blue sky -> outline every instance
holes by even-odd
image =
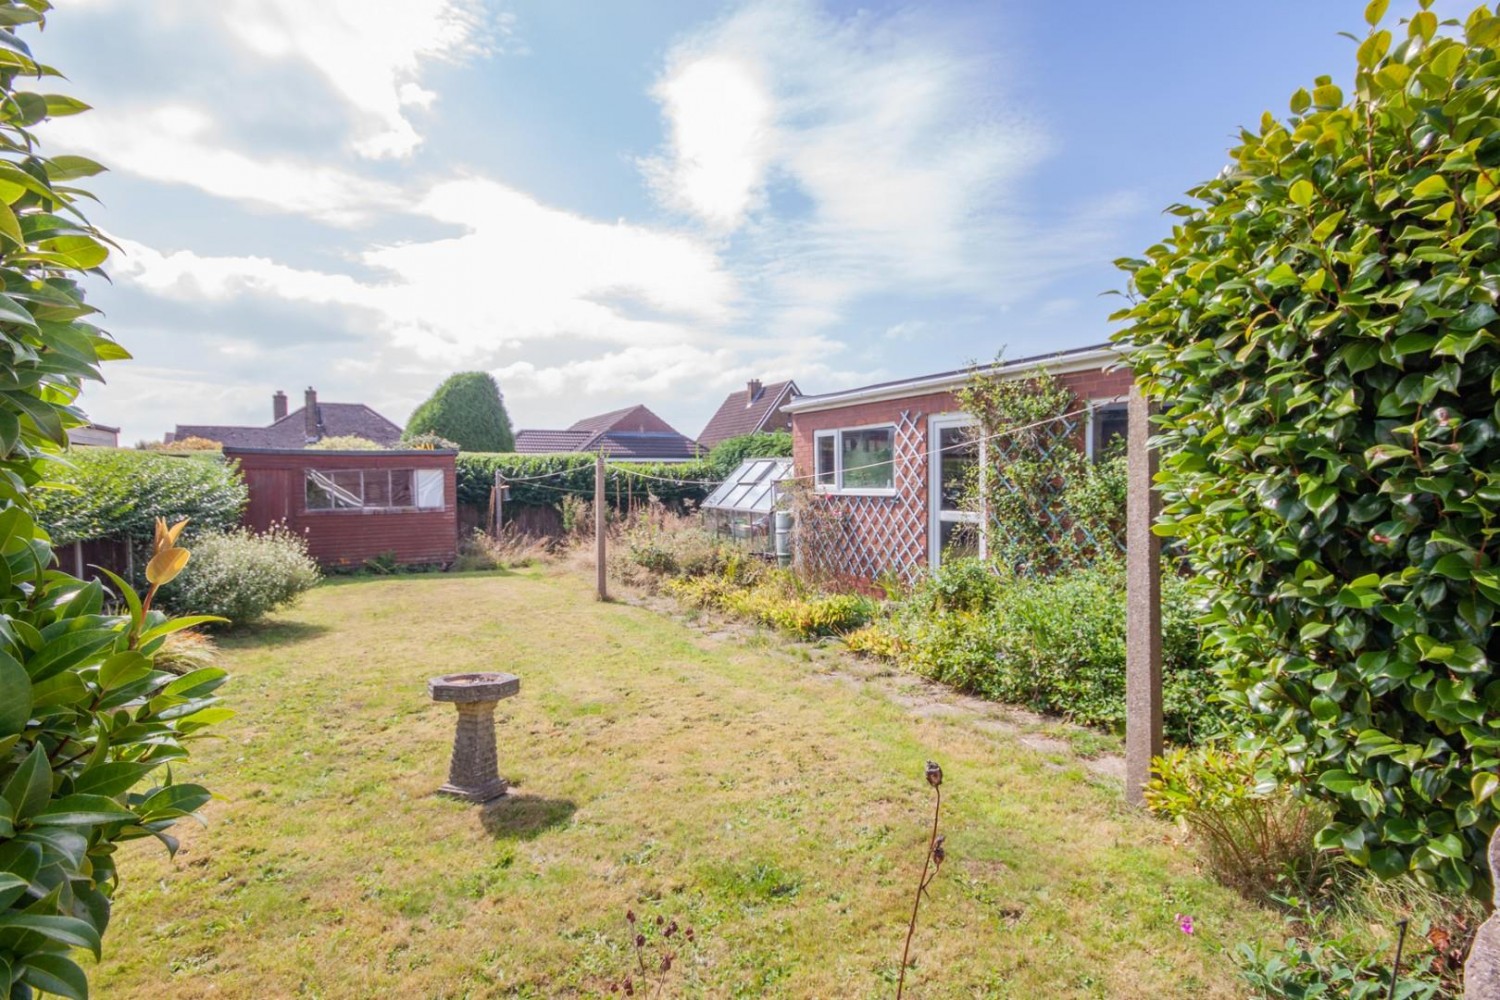
[[[1168,231],[1161,209],[1224,165],[1234,134],[1321,72],[1348,77],[1363,2],[1262,0],[1258,4],[1074,2],[863,4],[754,0],[749,3],[449,0],[67,0],[33,47],[95,111],[46,126],[46,150],[89,154],[113,168],[93,184],[103,203],[91,216],[125,248],[90,292],[111,331],[136,355],[83,397],[93,419],[122,426],[124,441],[158,437],[178,422],[266,423],[273,390],[316,386],[323,400],[367,402],[399,422],[451,371],[493,371],[518,427],[548,427],[641,401],[693,436],[723,396],[750,378],[794,378],[810,393],[956,367],[1003,352],[1012,357],[1103,341],[1119,280],[1109,261],[1138,252]],[[1391,21],[1416,7],[1395,2]]]

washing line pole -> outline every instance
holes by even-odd
[[[1150,447],[1152,405],[1138,385],[1131,385],[1128,406],[1127,453],[1127,541],[1126,772],[1126,800],[1132,805],[1141,805],[1151,774],[1151,761],[1163,752],[1162,632],[1161,627],[1161,540],[1151,530],[1160,513],[1161,498],[1153,482],[1158,468],[1157,452]]]
[[[595,510],[597,598],[601,601],[607,601],[606,530],[607,521],[605,501],[605,458],[602,450],[596,455],[594,500]]]

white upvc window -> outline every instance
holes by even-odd
[[[816,488],[821,491],[845,494],[887,496],[895,494],[894,461],[895,427],[889,423],[870,426],[819,431],[814,434],[814,471]]]

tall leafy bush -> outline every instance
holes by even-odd
[[[237,523],[248,498],[247,487],[235,466],[211,455],[178,456],[137,450],[77,449],[63,462],[49,466],[49,488],[37,491],[36,505],[41,522],[56,544],[100,538],[128,538],[141,542],[151,539],[156,518],[189,518],[190,532],[228,529]]]
[[[1500,289],[1500,19],[1481,6],[1454,32],[1445,32],[1426,0],[1405,24],[1384,24],[1385,0],[1375,0],[1365,13],[1371,29],[1358,49],[1350,98],[1326,76],[1292,96],[1287,120],[1266,113],[1256,129],[1242,131],[1228,170],[1192,191],[1170,236],[1138,259],[1124,261],[1135,302],[1119,314],[1141,387],[1163,405],[1159,434],[1165,507],[1159,531],[1184,545],[1209,600],[1213,640],[1234,698],[1253,718],[1255,734],[1287,755],[1294,775],[1337,808],[1319,841],[1387,876],[1411,870],[1448,888],[1485,882],[1484,845],[1500,817],[1500,688],[1492,659],[1500,654],[1494,618],[1500,595],[1494,540],[1500,529],[1500,320],[1495,303]]]
[[[224,672],[209,668],[178,677],[155,668],[152,658],[170,633],[202,619],[168,620],[122,583],[115,597],[124,601],[125,613],[107,612],[105,589],[53,570],[52,540],[37,519],[36,488],[67,444],[66,430],[87,421],[75,403],[84,381],[101,379],[100,363],[129,355],[94,324],[77,279],[105,263],[109,246],[78,212],[76,181],[104,169],[81,156],[42,156],[31,128],[49,117],[84,112],[85,104],[45,91],[57,72],[34,60],[18,28],[43,22],[46,0],[0,0],[0,313],[0,694],[0,997],[29,998],[40,992],[76,999],[88,996],[87,976],[73,956],[78,947],[99,955],[119,874],[116,864],[120,842],[152,836],[173,848],[170,827],[210,798],[198,785],[173,783],[167,764],[186,757],[188,741],[229,713],[214,702]],[[151,575],[163,581],[189,557],[164,527]]]
[[[789,431],[776,431],[753,433],[730,438],[720,442],[711,449],[707,457],[709,464],[720,478],[726,477],[747,459],[766,457],[790,457],[793,453],[792,437]]]
[[[487,372],[461,372],[448,377],[412,414],[405,430],[405,437],[414,438],[423,435],[436,435],[455,443],[464,451],[485,452],[508,452],[515,447],[512,427],[498,384]]]

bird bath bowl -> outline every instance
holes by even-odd
[[[502,673],[479,672],[447,675],[429,679],[428,692],[434,701],[455,703],[458,715],[448,781],[439,789],[439,793],[482,804],[506,794],[507,784],[498,774],[494,713],[498,701],[519,694],[520,682],[518,676]]]

